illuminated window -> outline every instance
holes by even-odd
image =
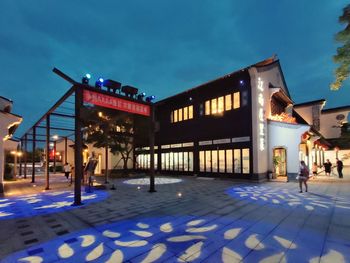
[[[212,172],[218,172],[218,151],[214,150],[213,152],[212,150]]]
[[[205,102],[205,115],[210,115],[210,100],[209,100]]]
[[[184,114],[184,118],[182,119],[187,120],[188,118],[188,107],[185,107],[183,110]]]
[[[211,114],[216,114],[218,112],[217,109],[217,98],[213,99],[211,101]]]
[[[176,109],[174,112],[174,122],[178,122],[178,112]]]
[[[240,92],[235,92],[233,95],[233,108],[236,109],[240,107]]]
[[[218,157],[219,171],[220,173],[224,173],[225,171],[225,150],[219,150],[218,153]]]
[[[193,106],[192,105],[188,107],[188,116],[189,114],[188,118],[190,119],[193,119]]]
[[[249,167],[250,161],[249,152],[249,148],[244,148],[246,149],[242,149],[242,169],[243,167],[242,172],[244,174],[249,174],[250,170]]]
[[[169,164],[170,154],[169,153],[165,153],[165,170],[169,170]]]
[[[179,171],[183,171],[184,169],[183,156],[183,152],[179,152],[178,155],[178,169]]]
[[[178,120],[179,122],[183,120],[183,109],[181,108],[182,109],[178,109]]]
[[[183,155],[184,162],[183,167],[184,165],[184,171],[189,171],[189,165],[188,156],[188,152],[184,152]]]
[[[193,152],[189,152],[189,156],[187,157],[189,157],[188,161],[189,165],[189,171],[193,171]]]
[[[154,169],[158,169],[158,154],[154,154]]]
[[[241,150],[239,149],[234,149],[234,173],[241,173]]]
[[[169,170],[174,170],[174,157],[173,152],[170,152],[169,155]]]
[[[232,164],[232,150],[226,150],[226,172],[228,173],[232,173],[233,169],[231,168],[233,167]]]
[[[218,113],[222,113],[224,110],[224,97],[219,97],[218,100]]]
[[[211,151],[205,151],[205,171],[207,172],[211,172]]]
[[[165,170],[165,153],[162,153],[161,156],[161,169],[164,170]]]
[[[232,101],[231,94],[227,95],[225,97],[225,110],[227,111],[232,109]]]

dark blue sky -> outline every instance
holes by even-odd
[[[337,21],[342,9],[349,2],[341,0],[332,1],[326,0],[309,1],[301,0],[250,0],[242,1],[222,0],[218,1],[206,0],[140,0],[128,1],[98,0],[38,0],[34,1],[22,0],[1,0],[0,10],[0,95],[14,100],[14,112],[23,116],[24,120],[16,135],[20,135],[50,108],[64,93],[71,86],[51,72],[52,68],[57,67],[78,81],[88,71],[95,77],[111,78],[136,87],[160,99],[177,93],[277,54],[281,62],[282,68],[293,100],[297,103],[324,98],[328,100],[325,108],[350,105],[350,81],[338,92],[329,91],[329,85],[333,79],[333,72],[335,65],[332,60],[337,46],[333,35],[343,28]]]

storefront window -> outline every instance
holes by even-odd
[[[205,151],[205,161],[206,159],[205,166],[205,171],[207,172],[211,172],[211,152],[209,151]]]
[[[179,161],[178,156],[179,156],[178,152],[175,152],[174,155],[174,166],[173,170],[178,171],[179,169]]]
[[[232,173],[233,169],[232,168],[232,150],[226,150],[226,172],[228,173]]]
[[[170,154],[169,153],[165,153],[165,170],[169,170],[169,164]]]
[[[236,109],[240,107],[240,92],[235,92],[233,95],[233,102],[234,100],[233,104],[233,108]]]
[[[183,156],[183,152],[179,152],[178,155],[178,159],[179,157],[178,162],[178,169],[179,171],[183,171],[184,170],[183,167],[184,169]]]
[[[219,171],[220,173],[224,173],[225,171],[225,150],[220,150],[218,151],[219,155]]]
[[[218,155],[218,151],[214,150],[213,152],[212,150],[212,172],[218,172],[218,158],[217,153]]]
[[[188,157],[189,168],[189,171],[193,171],[193,152],[189,152],[189,157],[188,155],[189,159]]]
[[[205,153],[204,151],[200,151],[199,154],[199,168],[200,172],[204,172],[205,170]]]
[[[227,111],[232,109],[232,103],[231,94],[227,95],[225,97],[225,110]]]
[[[188,154],[188,152],[185,152],[183,153],[184,157],[184,171],[188,171],[189,169]]]
[[[164,170],[165,170],[165,153],[162,153],[161,156],[161,169]]]
[[[241,173],[241,152],[240,154],[241,150],[239,149],[234,149],[234,173]]]
[[[169,155],[169,170],[174,170],[174,156],[173,152],[170,152]]]
[[[242,165],[243,171],[242,169],[243,174],[249,174],[250,170],[250,159],[249,148],[244,148],[246,149],[242,149]]]
[[[224,110],[224,97],[219,97],[218,100],[218,108],[217,112],[220,113],[222,113]]]
[[[154,169],[158,169],[158,154],[154,154]]]

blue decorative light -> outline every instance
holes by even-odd
[[[146,102],[152,102],[155,98],[155,96],[153,95],[146,97]]]
[[[239,81],[239,82],[241,86],[244,85],[244,81],[242,80]]]

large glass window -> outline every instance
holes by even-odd
[[[199,154],[199,168],[200,172],[204,172],[205,170],[205,153],[204,151],[200,151]]]
[[[211,172],[211,151],[205,151],[205,171],[207,172]]]
[[[182,109],[178,109],[178,120],[179,122],[183,120],[183,109],[181,108]]]
[[[213,99],[211,101],[211,114],[216,114],[217,112],[217,98]]]
[[[232,101],[231,94],[229,94],[225,96],[225,110],[227,111],[232,109]]]
[[[235,92],[233,95],[233,100],[234,100],[233,104],[233,108],[236,109],[240,107],[240,92]]]
[[[233,169],[231,168],[233,168],[232,163],[232,150],[226,150],[226,172],[228,173],[232,173]]]
[[[218,108],[217,112],[220,113],[222,113],[224,110],[224,97],[219,97],[218,100]]]
[[[169,153],[165,153],[165,170],[169,170],[169,166],[170,154]]]
[[[189,166],[189,171],[193,171],[193,152],[189,152],[189,160],[188,158]]]
[[[178,155],[179,157],[178,152],[175,152],[174,155],[174,166],[173,170],[178,171],[179,169],[179,164]]]
[[[179,171],[183,171],[184,170],[183,167],[184,169],[183,156],[183,152],[179,152],[178,155],[178,165],[179,163],[178,169]]]
[[[173,170],[174,168],[174,154],[175,153],[171,152],[169,154],[169,170]]]
[[[188,152],[185,152],[183,153],[184,157],[184,171],[189,171],[189,165],[188,156]]]
[[[184,113],[184,118],[182,119],[187,120],[188,118],[188,107],[186,107],[183,109]]]
[[[241,173],[241,150],[239,149],[234,149],[234,173]]]
[[[158,154],[154,154],[154,169],[158,169]]]
[[[220,173],[224,173],[225,171],[225,150],[219,150],[218,153],[219,153],[218,157],[219,159],[218,164],[219,162],[219,171]]]
[[[246,149],[242,149],[242,168],[243,168],[242,170],[243,174],[249,174],[250,170],[250,166],[249,165],[250,163],[249,148],[244,148]]]
[[[161,169],[164,170],[165,170],[165,153],[162,153],[161,156]]]
[[[212,150],[212,172],[218,172],[218,151],[214,150],[213,152]]]
[[[193,119],[193,106],[192,105],[188,107],[188,117],[189,119]]]
[[[210,115],[211,114],[210,107],[210,100],[209,100],[205,102],[205,115]]]

